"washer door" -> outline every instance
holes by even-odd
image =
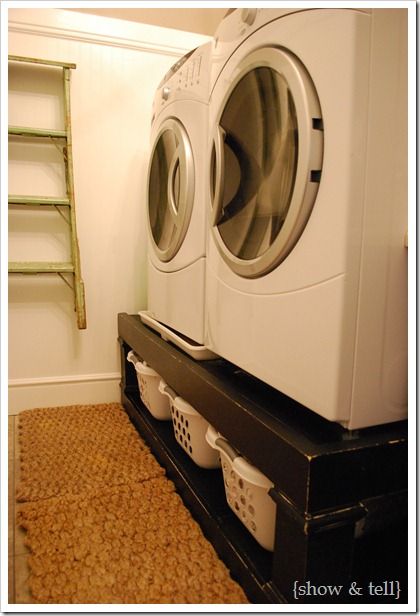
[[[313,84],[305,68],[294,55],[280,48],[266,47],[249,54],[229,73],[232,60],[222,72],[213,92],[213,100],[223,100],[216,120],[212,151],[210,179],[213,233],[220,253],[231,269],[242,277],[254,278],[268,273],[288,256],[303,232],[315,200],[321,175],[323,148],[323,124],[317,95]],[[224,96],[221,89],[229,80],[232,84]]]
[[[150,231],[154,249],[159,259],[164,262],[170,261],[177,253],[186,235],[192,212],[194,196],[194,164],[191,146],[187,133],[181,122],[174,118],[168,118],[162,125],[156,137],[152,151],[148,179],[148,210]]]

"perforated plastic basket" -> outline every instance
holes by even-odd
[[[229,506],[262,547],[273,552],[274,547],[276,510],[276,504],[268,493],[273,484],[267,477],[240,455],[238,451],[210,425],[205,436],[209,445],[219,452],[220,456],[227,500]]]
[[[182,398],[162,380],[159,382],[159,391],[168,397],[174,431],[175,438],[178,443],[195,463],[199,466],[207,469],[220,467],[220,461],[218,453],[206,442],[206,434],[209,423],[188,403]]]
[[[127,356],[127,360],[134,365],[136,371],[140,395],[141,399],[153,417],[160,420],[171,420],[171,414],[169,406],[168,398],[159,391],[159,383],[161,379],[160,375],[153,369],[146,364],[146,362],[141,362],[134,352],[130,351]]]

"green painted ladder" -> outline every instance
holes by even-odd
[[[8,200],[9,207],[35,207],[39,209],[55,207],[60,214],[63,207],[68,209],[68,214],[65,218],[69,226],[71,255],[71,262],[9,262],[8,272],[12,274],[58,274],[69,285],[65,275],[71,275],[78,329],[86,329],[86,315],[84,285],[81,274],[80,256],[77,235],[74,190],[73,165],[70,104],[70,70],[76,68],[75,64],[8,55],[9,62],[22,62],[55,67],[62,69],[63,73],[64,103],[64,111],[65,125],[64,130],[49,130],[37,128],[10,126],[8,130],[9,137],[16,138],[31,138],[59,141],[64,162],[66,182],[66,198],[34,196],[9,195]]]

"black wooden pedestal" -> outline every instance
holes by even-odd
[[[139,317],[123,313],[118,315],[118,330],[121,349],[122,402],[131,419],[160,462],[209,540],[254,603],[391,603],[407,601],[407,423],[403,422],[352,432],[322,418],[224,360],[196,361],[142,324]],[[154,419],[140,401],[135,368],[125,360],[130,349],[157,371],[166,382],[275,484],[270,494],[277,504],[275,548],[273,554],[260,547],[227,505],[221,471],[200,469],[175,442],[171,423]]]

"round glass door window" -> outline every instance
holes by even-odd
[[[194,168],[191,148],[187,133],[181,123],[175,119],[171,118],[166,120],[159,131],[153,148],[149,170],[148,185],[148,208],[150,231],[153,241],[155,251],[161,261],[169,261],[175,256],[181,246],[188,228],[192,211],[194,196]]]
[[[236,77],[222,105],[215,133],[211,164],[212,220],[219,250],[231,268],[244,277],[256,277],[268,273],[288,255],[298,240],[306,224],[314,203],[321,174],[323,143],[322,119],[315,89],[303,66],[294,56],[279,49],[267,48],[250,54],[240,65]]]

